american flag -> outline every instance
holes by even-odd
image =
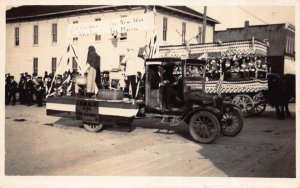
[[[159,46],[158,48],[157,37],[156,30],[154,29],[152,33],[152,35],[149,42],[148,46],[150,50],[149,51],[149,58],[152,58],[157,56],[158,54]]]
[[[149,58],[153,58],[158,56],[159,48],[157,38],[157,33],[155,28],[154,28],[151,34],[150,40],[148,45],[149,51]],[[153,9],[153,13],[155,17],[156,15],[156,10],[154,5]]]

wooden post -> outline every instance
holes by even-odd
[[[202,39],[202,43],[205,43],[206,27],[206,19],[207,21],[206,16],[207,10],[207,6],[204,6],[204,11],[203,24],[203,28]]]

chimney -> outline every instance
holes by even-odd
[[[244,25],[246,29],[249,25],[249,21],[245,21],[245,25]]]

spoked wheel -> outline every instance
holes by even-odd
[[[191,118],[189,122],[189,130],[190,134],[194,140],[201,143],[205,143],[205,144],[214,142],[218,137],[220,133],[220,127],[219,122],[216,116],[210,112],[204,111],[199,111],[201,112],[196,112]]]
[[[247,117],[253,113],[254,107],[254,103],[251,97],[247,95],[243,94],[239,95],[237,95],[233,98],[232,103],[238,106],[241,110],[242,115],[245,117]]]
[[[254,106],[254,114],[256,115],[260,115],[264,112],[266,108],[266,103],[263,95],[261,92],[253,96]]]
[[[230,109],[226,109],[224,112],[221,122],[221,133],[226,136],[235,136],[240,133],[243,127],[243,119],[242,115],[239,110],[232,108]]]
[[[99,123],[101,124],[86,123],[83,123],[83,127],[84,127],[86,131],[90,132],[94,132],[94,133],[98,132],[103,128],[103,124]]]

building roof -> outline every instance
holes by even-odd
[[[23,21],[28,20],[32,20],[42,18],[56,17],[69,15],[83,13],[88,13],[100,11],[104,11],[115,10],[119,8],[135,9],[138,8],[138,9],[145,8],[145,6],[137,5],[119,5],[115,6],[107,5],[37,5],[31,6],[25,5],[27,6],[22,6],[13,8],[7,11],[6,12],[6,21],[9,22]],[[192,9],[185,6],[156,6],[156,7],[169,10],[178,13],[184,14],[191,17],[203,19],[204,15]],[[210,23],[216,24],[221,23],[213,18],[207,17],[207,21],[212,22]]]
[[[289,30],[295,31],[295,26],[291,24],[285,23],[279,23],[275,24],[271,24],[255,25],[251,25],[242,27],[226,28],[226,30],[219,30],[214,32],[224,32],[232,30],[242,30],[246,28],[260,27],[261,28],[266,27],[281,26],[286,28],[287,29],[291,29]]]

